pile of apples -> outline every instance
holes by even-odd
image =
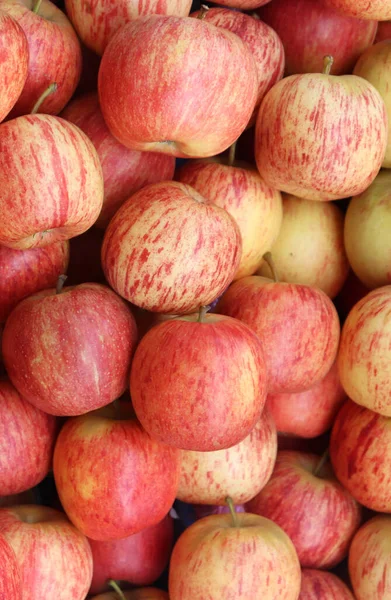
[[[391,169],[391,0],[221,0],[214,8],[186,0],[64,0],[0,0],[0,600],[390,600],[391,588]]]

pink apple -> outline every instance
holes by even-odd
[[[300,392],[310,388],[325,377],[336,358],[339,340],[340,327],[337,313],[330,299],[320,290],[309,286],[277,282],[258,276],[250,276],[234,282],[222,297],[217,306],[218,312],[238,319],[251,327],[260,338],[264,351],[266,364],[269,376],[269,393],[277,393]]]
[[[123,594],[126,600],[169,600],[168,594],[164,591],[157,588],[141,588],[128,591],[124,591]],[[91,600],[119,600],[117,592],[113,591],[91,597]]]
[[[84,600],[88,591],[92,576],[92,554],[87,540],[84,535],[71,525],[66,517],[61,512],[44,506],[25,505],[23,506],[0,509],[0,531],[14,551],[21,575],[22,591],[21,600],[40,600],[52,598],[59,600]]]
[[[318,472],[320,459],[318,455],[295,451],[279,451],[277,458],[275,469],[269,482],[254,499],[247,503],[246,510],[263,516],[275,522],[288,534],[297,551],[300,562],[303,567],[328,569],[342,561],[347,554],[351,539],[361,523],[361,509],[352,496],[336,480],[329,464],[322,465]]]
[[[378,27],[376,36],[375,41],[375,43],[377,43],[384,40],[391,39],[391,20],[387,21],[383,21],[378,23]]]
[[[56,285],[59,276],[67,272],[69,257],[69,241],[61,241],[42,248],[23,250],[16,250],[0,245],[0,270],[1,274],[0,285],[0,321],[5,321],[14,307],[24,298],[39,291]]]
[[[280,192],[271,188],[264,183],[256,169],[249,165],[240,163],[234,166],[208,160],[187,161],[176,174],[176,179],[181,182],[190,185],[211,202],[228,211],[238,224],[242,239],[242,253],[240,262],[234,278],[238,279],[254,273],[262,261],[263,254],[270,250],[277,237],[280,230],[282,219],[282,201]]]
[[[147,186],[129,198],[116,213],[106,230],[102,250],[102,264],[108,282],[118,294],[139,307],[155,312],[176,314],[193,312],[203,305],[208,305],[224,291],[231,281],[238,267],[242,249],[240,230],[233,218],[223,209],[207,202],[198,192],[188,185],[175,182],[162,182]]]
[[[273,28],[281,38],[285,50],[286,58],[285,74],[289,75],[301,73],[321,72],[323,68],[323,59],[325,55],[332,55],[334,59],[333,70],[334,75],[347,74],[351,72],[359,56],[373,43],[377,28],[377,21],[362,20],[342,15],[329,6],[322,0],[274,0],[257,11],[261,19]]]
[[[54,456],[54,477],[61,502],[67,514],[76,527],[91,539],[102,541],[110,541],[130,536],[159,523],[169,511],[176,497],[179,475],[179,460],[178,451],[155,440],[147,434],[136,420],[130,419],[123,420],[94,414],[90,414],[68,420],[61,431],[56,444]]]
[[[225,6],[245,11],[249,11],[257,8],[271,1],[272,0],[219,0],[219,6]]]
[[[375,178],[382,164],[386,150],[388,129],[386,107],[378,91],[369,83],[360,77],[348,75],[337,77],[324,72],[290,76],[277,83],[266,95],[261,105],[256,124],[255,154],[259,172],[267,184],[282,191],[311,200],[325,201],[339,199],[358,194],[365,190]]]
[[[199,19],[168,16],[151,16],[139,18],[120,29],[109,42],[101,62],[98,85],[101,108],[105,120],[113,135],[127,147],[137,150],[157,151],[180,157],[203,157],[216,155],[229,147],[245,129],[252,115],[257,98],[258,78],[255,60],[249,48],[237,35]]]
[[[354,497],[357,501],[374,511],[383,512],[391,512],[391,476],[388,466],[391,454],[391,422],[390,418],[382,416],[356,404],[350,400],[342,406],[337,416],[332,430],[330,442],[330,456],[336,476],[342,484]]]
[[[22,596],[22,591],[20,574],[18,565],[15,554],[13,550],[4,537],[0,533],[0,600],[21,600]]]
[[[101,247],[103,242],[104,230],[92,227],[80,235],[75,237],[70,240],[70,256],[69,265],[67,271],[67,285],[76,285],[89,282],[100,283],[106,283],[106,281],[100,259],[101,255]]]
[[[346,399],[346,395],[341,385],[338,372],[337,363],[335,362],[325,377],[311,388],[300,393],[284,394],[269,394],[267,398],[267,406],[275,422],[278,431],[290,435],[294,435],[306,438],[315,438],[329,430],[342,403]]]
[[[92,283],[68,288],[57,294],[55,290],[46,290],[24,300],[16,307],[7,320],[3,335],[3,359],[11,381],[24,398],[45,412],[60,416],[80,415],[108,404],[120,396],[126,390],[132,356],[136,345],[137,331],[133,315],[125,302],[106,286]]]
[[[314,569],[302,569],[301,588],[298,600],[355,600],[351,592],[344,582],[334,574],[326,571]]]
[[[160,577],[168,563],[172,548],[174,531],[172,518],[167,515],[162,521],[135,534],[122,539],[111,541],[101,541],[89,540],[93,558],[93,574],[90,595],[109,590],[107,583],[110,579],[122,581],[134,585],[150,585]]]
[[[334,303],[336,307],[342,323],[345,321],[349,313],[355,304],[365,296],[370,291],[361,282],[357,277],[352,270],[350,270],[347,278],[341,290],[334,300]]]
[[[92,141],[97,151],[102,166],[105,192],[102,210],[96,222],[98,227],[106,227],[118,208],[134,193],[149,183],[172,179],[175,167],[175,158],[160,153],[142,152],[128,149],[117,141],[111,134],[106,125],[99,107],[99,101],[96,91],[87,95],[79,97],[72,101],[61,114],[63,118],[79,127]]]
[[[103,180],[102,171],[97,153],[92,143],[80,129],[62,119],[48,115],[31,115],[17,118],[0,125],[0,243],[14,249],[25,249],[42,246],[71,238],[84,232],[95,222],[101,210],[103,199]]]
[[[28,40],[29,58],[28,73],[26,82],[19,98],[10,114],[12,118],[30,113],[38,99],[51,83],[57,83],[57,89],[45,99],[40,108],[40,113],[58,114],[71,98],[79,81],[82,61],[80,44],[71,24],[64,13],[48,0],[0,0],[0,10],[5,12],[15,19],[21,26]]]
[[[384,21],[391,19],[391,6],[388,0],[371,0],[369,3],[368,0],[324,0],[327,5],[334,8],[342,14],[345,15],[357,18],[373,20]]]
[[[4,120],[17,101],[23,89],[27,78],[29,54],[27,39],[20,25],[9,15],[4,12],[0,9],[0,83],[2,91],[0,102],[0,122]]]

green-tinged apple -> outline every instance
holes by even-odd
[[[382,42],[380,41],[386,40],[390,40],[391,38],[391,20],[387,20],[389,21],[383,21],[378,23],[378,27],[377,32],[375,39],[375,43]]]
[[[248,436],[262,414],[266,399],[268,379],[262,345],[253,331],[238,320],[219,315],[203,315],[201,310],[199,316],[186,316],[163,322],[150,329],[138,344],[131,370],[130,391],[134,409],[142,425],[151,436],[165,443],[181,449],[199,451],[209,451],[220,450],[235,445]]]
[[[130,366],[137,340],[137,327],[129,306],[109,288],[99,284],[89,283],[58,290],[46,290],[31,296],[19,303],[8,318],[4,330],[2,343],[3,359],[10,379],[22,396],[41,410],[59,416],[70,416],[83,414],[108,404],[120,397],[127,387]]]
[[[309,286],[279,282],[258,276],[249,276],[233,283],[222,297],[217,306],[218,312],[238,319],[252,328],[259,337],[263,347],[269,379],[269,393],[277,393],[300,392],[310,388],[325,377],[335,360],[339,343],[340,327],[337,313],[332,302],[323,291]]]
[[[4,537],[0,533],[0,600],[21,600],[22,596],[22,589],[19,569],[15,554],[13,550]]]
[[[242,249],[240,230],[234,219],[225,210],[210,203],[193,188],[179,182],[162,182],[147,186],[130,197],[116,213],[106,230],[102,248],[102,263],[106,278],[115,291],[127,300],[140,307],[154,312],[175,314],[190,313],[214,301],[230,284],[239,265]]]
[[[71,524],[63,513],[45,506],[23,505],[20,506],[0,509],[0,531],[14,551],[20,572],[22,589],[21,600],[42,600],[52,598],[59,600],[84,600],[88,591],[92,576],[92,554],[86,537]]]
[[[345,15],[357,18],[373,20],[384,21],[391,19],[391,5],[389,0],[324,0],[327,5],[334,8],[342,14]]]
[[[43,246],[79,235],[91,227],[99,215],[103,201],[103,177],[98,155],[91,141],[80,129],[64,120],[54,116],[34,114],[20,117],[0,124],[0,244],[16,249],[25,249]]]
[[[2,91],[0,101],[0,122],[3,121],[15,104],[21,94],[27,78],[29,57],[28,42],[23,30],[15,20],[0,9],[0,85]]]
[[[242,256],[234,278],[235,280],[254,273],[262,261],[263,254],[269,250],[279,234],[282,220],[282,201],[280,192],[266,185],[255,168],[246,163],[225,164],[219,159],[189,161],[176,172],[176,179],[181,182],[190,185],[211,202],[228,211],[238,224],[242,239]]]
[[[164,591],[157,588],[141,588],[128,591],[124,591],[123,594],[125,600],[169,600],[168,594]],[[91,597],[91,600],[120,600],[117,591],[113,591]]]
[[[302,569],[301,588],[299,600],[355,600],[351,592],[345,583],[334,574],[323,570],[311,569]],[[364,599],[369,600],[369,596]]]
[[[275,522],[288,534],[296,549],[302,567],[328,569],[336,565],[346,557],[352,537],[361,523],[361,508],[348,491],[336,480],[329,463],[325,463],[318,455],[303,452],[282,450],[278,454],[274,471],[270,480],[257,496],[246,504],[246,510],[263,516]]]
[[[162,152],[179,157],[206,157],[221,153],[235,141],[248,125],[256,103],[258,88],[258,75],[255,60],[249,48],[236,34],[199,19],[168,16],[150,16],[139,18],[121,28],[110,41],[103,56],[99,72],[98,85],[101,108],[105,120],[113,135],[122,143],[132,149]]]
[[[259,172],[267,184],[277,189],[309,200],[326,201],[344,198],[361,193],[371,184],[379,171],[386,151],[388,134],[388,124],[386,107],[380,93],[363,78],[352,75],[334,76],[329,74],[332,62],[331,57],[326,57],[324,73],[312,73],[289,76],[277,83],[266,95],[261,104],[256,123],[255,156]]]

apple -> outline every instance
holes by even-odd
[[[0,533],[0,598],[3,600],[21,600],[22,596],[22,591],[20,574],[18,565],[15,554],[13,550],[4,537]]]
[[[240,230],[233,218],[223,209],[207,202],[198,192],[188,185],[175,182],[162,182],[148,185],[134,194],[120,207],[107,228],[102,247],[102,262],[105,275],[112,288],[125,299],[142,308],[158,313],[191,313],[203,305],[207,305],[217,298],[229,285],[238,267],[242,250]]]
[[[219,5],[241,10],[245,11],[249,11],[259,7],[271,1],[272,0],[219,0]]]
[[[179,481],[179,458],[177,450],[165,445],[150,437],[135,419],[124,419],[94,414],[89,414],[67,420],[61,431],[55,446],[53,467],[56,486],[64,510],[76,527],[91,539],[101,541],[109,541],[127,537],[159,523],[169,511],[175,499]]]
[[[172,548],[174,534],[173,519],[167,514],[160,522],[126,538],[110,541],[101,541],[89,540],[93,558],[93,576],[89,594],[95,594],[108,590],[108,580],[120,580],[133,585],[150,585],[161,576],[168,563]]]
[[[391,19],[391,6],[388,0],[371,0],[369,3],[368,0],[324,0],[327,5],[334,8],[342,14],[345,15],[357,18],[372,20],[385,21]]]
[[[169,600],[168,594],[164,591],[157,588],[141,588],[128,591],[124,591],[123,594],[125,600]],[[91,600],[120,600],[117,591],[113,591],[91,597]]]
[[[6,117],[17,101],[22,91],[26,81],[28,72],[29,51],[27,39],[22,28],[12,17],[4,12],[0,8],[0,83],[2,91],[0,102],[0,123]]]
[[[356,403],[386,416],[391,416],[391,407],[390,384],[391,367],[389,359],[391,332],[391,323],[389,318],[391,307],[391,286],[384,286],[369,293],[352,308],[343,326],[338,356],[338,365],[341,382],[348,396]]]
[[[0,270],[1,274],[0,285],[0,321],[5,322],[13,308],[24,298],[39,291],[56,285],[59,276],[66,273],[69,260],[69,241],[56,242],[47,247],[23,250],[16,250],[0,245]]]
[[[0,125],[0,244],[16,249],[25,249],[44,246],[76,236],[90,228],[100,214],[103,200],[103,179],[101,167],[97,153],[92,143],[80,129],[64,120],[51,115],[36,115],[18,117]]]
[[[350,270],[343,286],[341,290],[334,300],[334,303],[336,307],[342,323],[345,321],[349,313],[355,304],[365,296],[370,290],[367,289],[357,277],[352,270]]]
[[[97,92],[92,93],[74,99],[61,114],[63,118],[79,127],[92,141],[97,151],[102,166],[105,192],[102,210],[95,224],[96,226],[105,228],[119,207],[134,193],[149,183],[172,179],[175,167],[175,158],[160,153],[142,152],[128,149],[117,141],[111,134],[106,125],[99,107],[99,102]]]
[[[239,163],[231,165],[205,159],[189,161],[176,172],[176,180],[189,185],[211,202],[228,211],[238,224],[242,239],[242,253],[240,263],[233,278],[238,279],[254,273],[262,261],[262,257],[271,247],[278,235],[282,220],[282,201],[280,192],[271,188],[264,183],[256,169],[246,163]]]
[[[279,278],[283,281],[305,284],[322,289],[330,298],[334,298],[341,289],[349,271],[349,265],[344,246],[344,216],[339,207],[331,203],[316,202],[284,194],[283,199],[283,216],[281,228],[277,238],[270,248]],[[257,273],[263,276],[269,276],[270,272],[267,264],[264,261]]]
[[[269,379],[269,393],[273,394],[277,393],[300,392],[310,388],[325,377],[335,360],[338,348],[340,329],[338,315],[331,301],[323,291],[309,286],[279,282],[258,276],[250,276],[234,282],[224,294],[217,305],[217,312],[239,319],[253,329],[259,337],[263,347]]]
[[[333,68],[333,75],[350,74],[359,56],[373,43],[377,29],[377,21],[362,20],[340,14],[322,0],[274,0],[257,11],[261,19],[276,31],[283,43],[286,57],[285,75],[321,72],[323,67],[323,56],[332,55],[334,59]]]
[[[387,21],[383,21],[378,23],[378,27],[377,32],[375,39],[375,43],[377,43],[384,40],[391,39],[391,20]]]
[[[256,104],[258,89],[258,75],[255,60],[249,48],[236,34],[202,20],[187,17],[155,16],[137,18],[123,27],[113,36],[105,51],[99,71],[98,86],[101,109],[105,120],[112,134],[124,145],[135,150],[157,151],[180,157],[203,157],[216,155],[228,148],[239,136],[247,126]]]
[[[302,569],[301,588],[299,600],[355,600],[351,592],[344,582],[334,574],[326,571],[314,569]],[[367,596],[365,600],[369,600]]]
[[[336,361],[330,370],[322,380],[309,389],[300,393],[284,394],[268,394],[266,405],[276,423],[277,431],[305,438],[315,438],[329,430],[342,403],[346,399],[346,395],[341,385]]]
[[[254,332],[240,321],[219,315],[203,315],[201,310],[199,317],[189,316],[163,322],[149,330],[140,342],[135,354],[130,377],[130,391],[134,410],[143,427],[155,439],[181,449],[205,452],[228,448],[238,443],[248,436],[262,414],[267,394],[267,375],[262,345]]]
[[[358,502],[372,510],[380,512],[391,512],[391,475],[388,468],[388,458],[391,454],[391,419],[380,415],[349,400],[342,406],[335,420],[330,439],[330,456],[336,476],[342,484],[354,497]]]
[[[22,591],[21,600],[42,600],[46,598],[54,598],[58,600],[84,600],[88,591],[92,576],[92,554],[86,537],[69,523],[68,519],[61,512],[45,506],[25,505],[21,506],[0,509],[0,532],[14,550],[21,575]]]
[[[328,569],[336,565],[346,557],[352,537],[361,523],[361,508],[347,490],[335,479],[331,467],[316,455],[297,451],[279,451],[275,468],[270,480],[257,496],[246,504],[246,510],[270,519],[282,528],[289,536],[295,547],[302,567]]]
[[[259,598],[263,600],[297,600],[299,596],[301,573],[296,551],[290,539],[280,527],[271,521],[254,514],[244,513],[238,514],[231,515],[222,514],[209,516],[199,520],[185,530],[175,544],[170,563],[169,576],[169,600],[203,600],[209,597],[214,599],[243,598],[243,600]]]
[[[360,77],[348,75],[338,77],[328,74],[331,63],[330,57],[326,57],[324,73],[311,73],[289,76],[280,81],[268,92],[263,100],[257,117],[255,147],[256,161],[260,174],[267,184],[282,191],[310,200],[325,201],[340,199],[361,193],[372,183],[382,164],[387,146],[388,126],[386,107],[380,94],[370,83]]]
[[[73,95],[80,77],[82,63],[81,48],[76,34],[66,15],[49,0],[0,0],[0,10],[5,12],[15,19],[21,26],[27,38],[29,53],[28,75],[23,90],[10,114],[12,118],[30,113],[36,102],[49,85],[55,81],[57,89],[45,99],[40,108],[40,112],[51,114],[58,114],[64,107]]]
[[[391,595],[391,579],[389,570],[391,546],[391,517],[387,515],[378,515],[366,522],[355,534],[349,552],[349,572],[356,600],[385,600]]]
[[[247,437],[242,441],[228,449],[211,452],[197,452],[182,450],[180,454],[180,477],[177,498],[185,502],[195,504],[224,505],[228,494],[237,505],[243,504],[255,496],[266,484],[272,474],[277,454],[277,436],[275,424],[269,412],[264,410],[261,417]]]
[[[89,283],[66,288],[58,293],[50,289],[26,298],[13,310],[6,323],[2,339],[3,359],[10,379],[22,396],[38,408],[50,414],[61,416],[80,415],[110,403],[121,395],[127,387],[130,366],[137,339],[137,330],[133,315],[126,303],[107,287],[99,284]]]

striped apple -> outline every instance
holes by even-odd
[[[384,21],[391,19],[391,6],[389,0],[325,0],[326,4],[332,7],[342,14],[357,18],[373,20]]]
[[[302,573],[300,594],[298,600],[355,600],[353,595],[345,583],[334,574],[326,571],[315,569],[303,569]]]
[[[0,533],[0,598],[3,600],[21,600],[22,596],[22,590],[20,574],[15,554],[13,550],[4,537]]]
[[[27,39],[21,27],[11,16],[6,14],[0,8],[0,85],[2,92],[0,98],[0,123],[6,117],[17,101],[23,89],[27,77],[29,54]]]

